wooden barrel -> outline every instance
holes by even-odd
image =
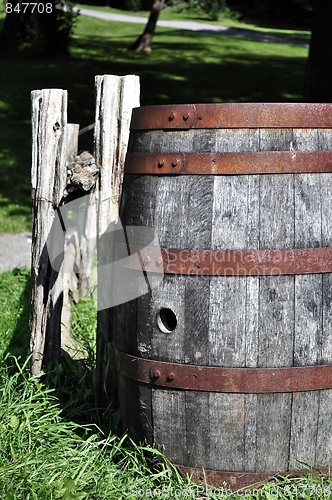
[[[115,308],[113,340],[119,383],[119,395],[124,425],[139,439],[160,447],[172,462],[195,470],[194,478],[198,479],[203,468],[209,483],[217,483],[226,480],[231,487],[243,486],[279,472],[287,472],[299,466],[298,461],[326,467],[332,463],[332,275],[332,104],[261,104],[219,104],[141,107],[134,110],[123,186],[121,221],[123,225],[155,228],[163,258],[156,261],[154,247],[144,248],[142,255],[144,269],[156,273],[165,272],[162,283],[143,296]]]

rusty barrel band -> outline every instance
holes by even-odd
[[[279,471],[269,472],[255,472],[221,471],[217,470],[201,469],[177,464],[173,464],[173,466],[178,468],[181,474],[184,476],[188,475],[195,483],[204,485],[204,490],[199,488],[198,492],[205,493],[205,485],[218,489],[223,490],[226,495],[229,488],[233,493],[238,490],[247,489],[253,490],[258,488],[268,480],[276,476],[281,476],[291,478],[302,477],[310,474],[310,468],[302,468],[283,472]],[[330,476],[330,467],[314,467],[314,470],[316,477],[321,474]],[[271,484],[272,490],[275,485]]]
[[[131,130],[148,130],[181,129],[186,130],[191,129],[198,129],[249,128],[332,128],[332,104],[308,103],[223,103],[219,104],[203,104],[163,105],[147,106],[134,109],[132,115]]]
[[[332,248],[287,249],[273,250],[197,250],[151,247],[142,247],[117,243],[115,253],[117,266],[138,271],[142,269],[147,272],[180,275],[207,276],[257,276],[315,274],[332,272]]]
[[[272,151],[264,152],[218,153],[163,153],[159,154],[137,153],[127,153],[125,168],[126,174],[131,173],[136,174],[169,175],[241,175],[245,174],[320,173],[332,172],[332,151],[297,152],[291,151]]]
[[[323,365],[277,368],[236,368],[205,366],[176,363],[164,362],[137,357],[127,354],[115,349],[115,365],[118,373],[133,380],[158,387],[162,387],[174,389],[223,393],[234,393],[249,394],[302,392],[327,389],[332,389],[332,365]]]

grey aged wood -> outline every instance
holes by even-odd
[[[63,196],[66,179],[66,142],[67,108],[67,92],[60,89],[48,89],[46,90],[36,90],[31,93],[32,109],[32,159],[31,180],[33,212],[32,247],[32,261],[31,268],[32,282],[30,327],[31,373],[37,376],[40,372],[44,353],[54,362],[58,360],[60,355],[61,323],[61,316],[63,300],[63,273],[51,268],[46,243],[51,231],[57,209]],[[64,242],[62,238],[54,238],[53,245],[55,254],[61,254],[64,250]]]
[[[66,140],[67,148],[66,159],[66,163],[67,165],[74,162],[76,156],[78,152],[78,142],[79,128],[79,124],[69,123],[67,123],[66,132]]]
[[[223,277],[165,276],[162,284],[148,295],[141,310],[139,299],[119,308],[115,315],[116,341],[123,352],[156,360],[201,365],[233,367],[287,367],[332,363],[331,274],[300,276],[235,276]],[[319,174],[292,174],[209,176],[179,176],[125,175],[123,189],[124,195],[120,213],[122,224],[154,227],[160,246],[199,249],[287,249],[332,246],[332,174]],[[259,472],[288,471],[296,459],[321,465],[331,465],[332,445],[330,434],[331,410],[331,390],[296,393],[260,394],[235,394],[176,391],[146,386],[146,398],[141,400],[151,416],[156,443],[163,446],[168,457],[174,462],[213,470]],[[137,131],[131,133],[129,151],[150,153],[185,152],[301,151],[328,150],[332,149],[332,129],[229,129],[173,131]],[[177,325],[174,331],[166,333],[158,327],[158,315],[161,308],[169,308],[176,314]],[[120,399],[123,415],[129,415],[133,402],[123,392]],[[130,312],[130,327],[126,330],[123,317]],[[133,426],[142,435],[139,419]],[[144,339],[144,352],[139,347],[140,339]]]
[[[78,279],[77,275],[74,271],[76,262],[78,264],[79,246],[77,234],[71,237],[70,241],[66,243],[64,254],[63,266],[67,271],[63,276],[63,300],[61,316],[61,349],[62,349],[72,355],[79,349],[70,331],[71,317],[72,297],[75,297],[78,301]],[[78,150],[78,142],[79,124],[67,123],[66,132],[66,167],[75,160]],[[67,272],[70,268],[73,272]]]

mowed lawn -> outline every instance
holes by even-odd
[[[273,44],[217,35],[156,27],[152,53],[135,53],[127,49],[143,29],[145,25],[104,21],[80,15],[74,34],[69,56],[37,59],[1,52],[0,101],[0,233],[22,231],[31,228],[30,175],[31,153],[30,97],[31,90],[43,88],[67,88],[69,95],[68,121],[81,124],[81,128],[94,122],[94,76],[100,74],[135,74],[141,77],[141,105],[156,104],[215,102],[301,101],[308,49],[286,44]],[[93,139],[91,133],[84,136],[79,148],[93,150]]]

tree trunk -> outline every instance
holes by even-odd
[[[307,69],[305,93],[304,97],[306,102],[332,102],[332,38],[330,33],[332,17],[332,4],[331,0],[315,0],[314,5],[314,15],[312,33]]]
[[[130,48],[130,50],[141,51],[151,51],[151,41],[154,34],[156,24],[164,3],[164,0],[152,0],[152,4],[150,16],[144,31]]]

